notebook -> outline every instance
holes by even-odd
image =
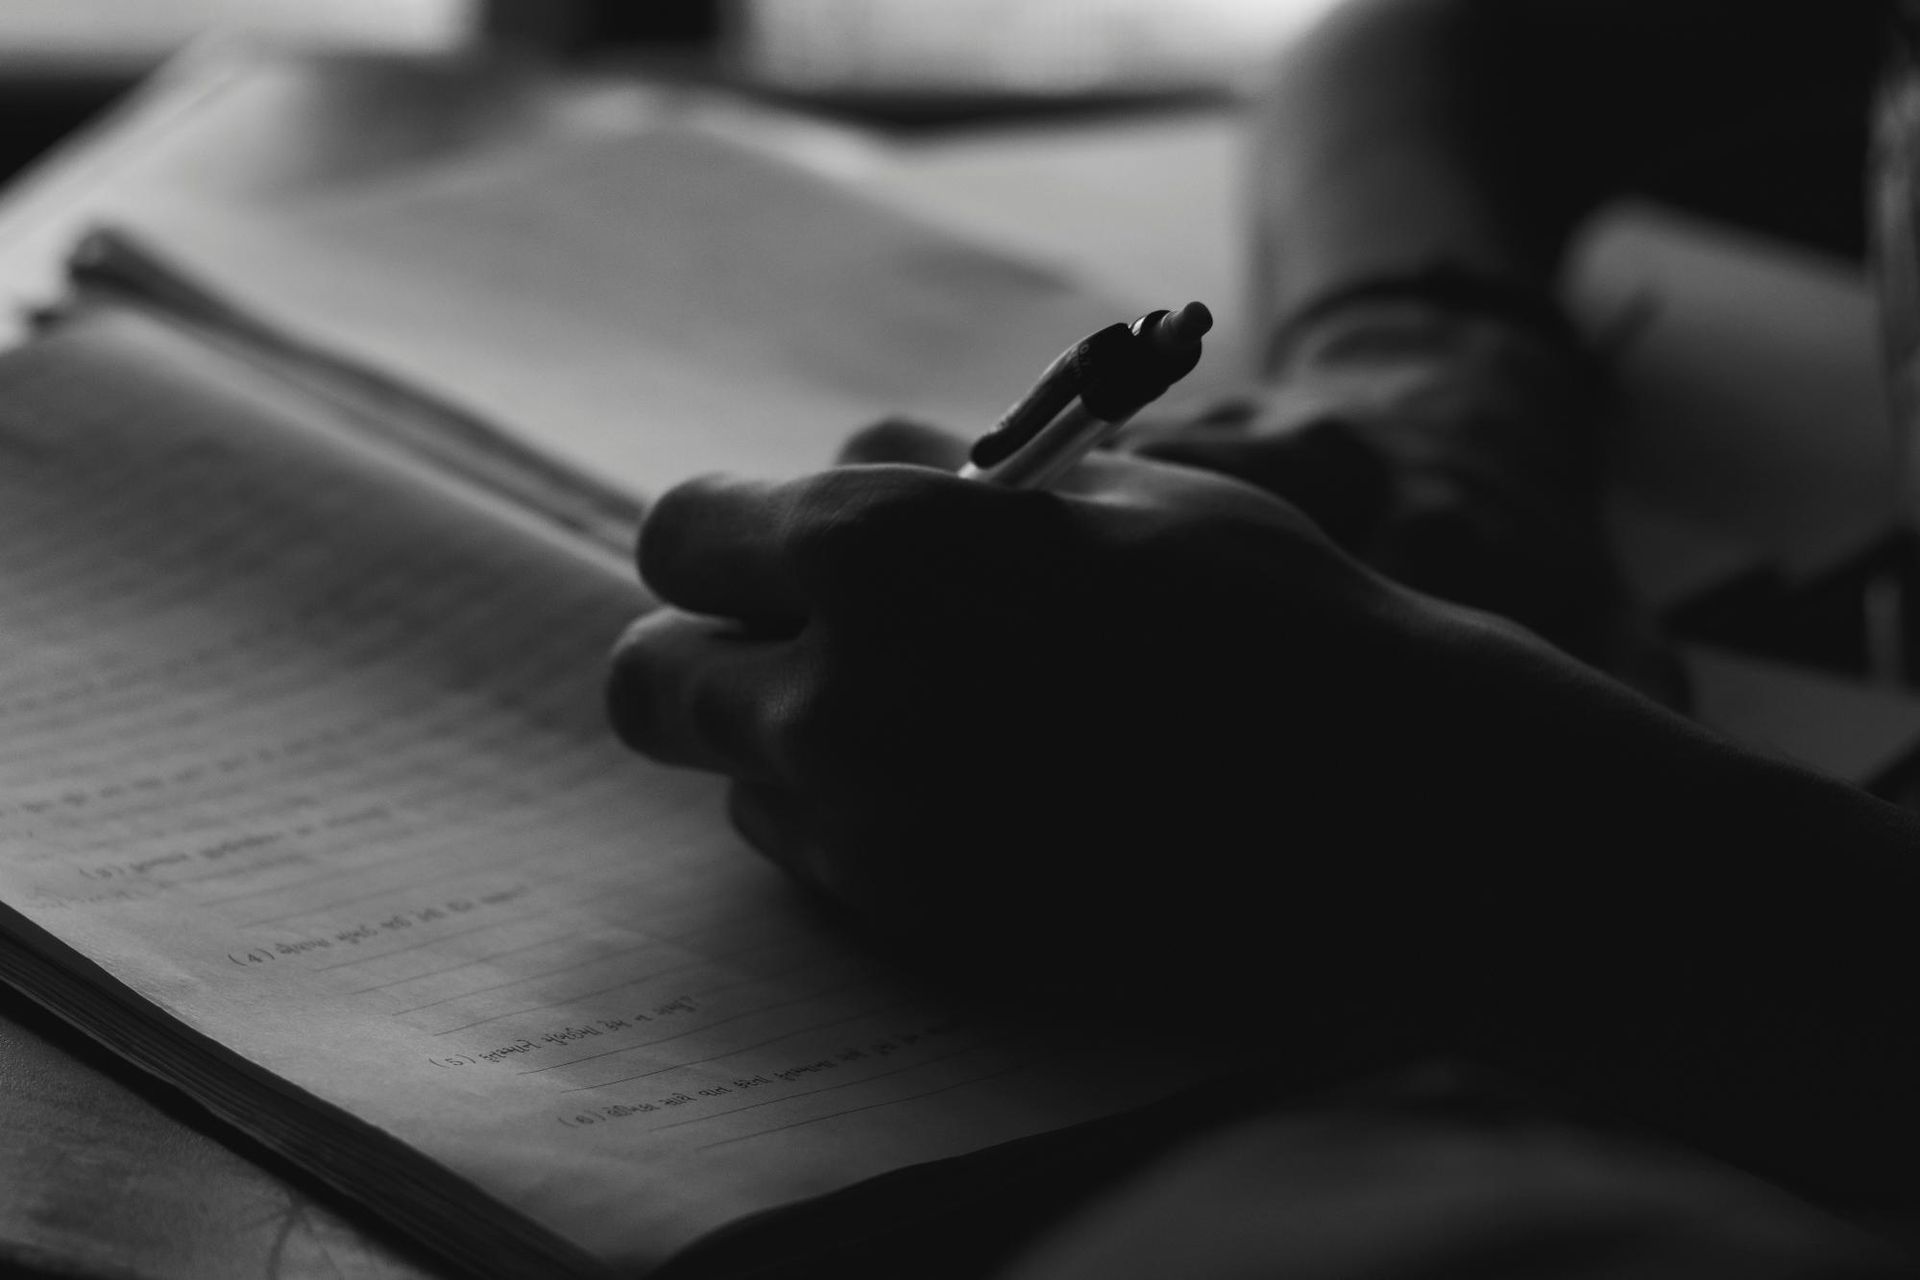
[[[993,1201],[1043,1204],[1052,1173],[1134,1142],[1164,1107],[1254,1060],[1175,1010],[1143,1009],[1123,1027],[1016,991],[942,988],[863,945],[747,850],[726,825],[718,780],[641,761],[612,742],[599,706],[605,650],[647,602],[625,562],[640,491],[732,458],[802,467],[809,449],[750,413],[706,424],[674,388],[621,400],[610,418],[549,457],[439,385],[428,389],[349,352],[246,310],[110,233],[78,255],[79,301],[0,363],[0,627],[0,976],[464,1268],[487,1275],[754,1274],[772,1257],[804,1274],[852,1237]],[[1030,326],[1098,307],[1020,266],[999,267],[1000,324],[947,314],[946,286],[982,298],[970,251],[912,224],[881,218],[896,246],[927,254],[920,288],[845,300],[847,329],[890,332],[889,360],[856,362],[844,336],[749,350],[715,328],[725,362],[772,371],[744,394],[820,421],[864,398],[915,400],[910,345],[944,341],[947,363],[921,377],[918,404],[958,408],[956,389],[1000,386],[1078,333],[1032,345]],[[709,163],[763,166],[795,219],[829,194],[764,158],[680,137]],[[401,241],[432,219],[415,209],[382,225]],[[624,339],[666,368],[646,327]]]

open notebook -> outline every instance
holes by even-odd
[[[1142,1011],[1124,1033],[1013,991],[940,995],[831,926],[728,831],[716,780],[639,761],[612,742],[599,710],[604,651],[645,601],[615,545],[633,508],[564,462],[544,468],[451,405],[227,316],[164,304],[112,268],[90,280],[92,301],[0,363],[0,976],[459,1262],[488,1275],[635,1274],[764,1212],[905,1169],[947,1169],[939,1191],[892,1202],[891,1216],[966,1203],[981,1181],[946,1161],[1137,1108],[1219,1075],[1236,1058],[1168,1010]],[[1030,308],[972,342],[925,297],[921,331],[954,343],[930,387],[985,377],[1046,306]],[[752,453],[753,441],[704,442],[667,396],[623,409],[625,430],[682,440],[680,454]],[[841,318],[910,341],[913,315],[870,308]],[[1055,319],[1086,302],[1009,268],[999,280],[1053,298]],[[942,251],[943,273],[965,266],[966,253],[912,227],[894,234]],[[1021,370],[1077,334],[1077,327],[1019,352]],[[814,338],[800,356],[831,366],[841,349]],[[879,1230],[886,1216],[857,1211],[839,1221]],[[992,1175],[1010,1187],[1047,1160]],[[823,1235],[795,1228],[799,1259]]]

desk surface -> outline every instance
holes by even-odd
[[[405,1242],[344,1216],[332,1196],[208,1119],[168,1089],[146,1079],[9,990],[0,988],[0,1271],[5,1274],[235,1280],[349,1277],[359,1280],[423,1280],[442,1272]]]

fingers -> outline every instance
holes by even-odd
[[[728,624],[661,608],[633,623],[614,648],[605,694],[608,718],[615,733],[629,747],[665,763],[709,770],[744,778],[771,778],[781,751],[777,737],[784,710],[797,695],[795,661],[784,643],[755,639]]]
[[[902,463],[954,472],[965,462],[970,442],[950,432],[904,419],[888,419],[863,429],[850,438],[843,447],[838,461],[842,464]]]
[[[886,627],[886,618],[900,615],[910,597],[923,610],[931,597],[973,590],[1009,571],[1018,571],[1044,552],[1059,516],[1045,495],[1013,492],[961,479],[949,472],[908,465],[864,465],[835,468],[795,482],[794,513],[787,535],[788,558],[818,620],[830,628],[842,622],[856,629]]]
[[[677,486],[659,498],[643,525],[637,556],[644,581],[669,605],[640,619],[618,643],[609,680],[608,711],[617,732],[632,747],[661,760],[743,776],[766,773],[779,755],[778,729],[803,699],[813,647],[792,641],[814,627],[844,635],[870,635],[901,627],[904,594],[946,590],[997,576],[1009,562],[1022,566],[1051,541],[1032,532],[1033,517],[995,520],[1001,508],[1028,509],[1020,497],[914,466],[843,467],[772,487],[713,477]]]
[[[642,523],[636,555],[640,575],[648,587],[664,601],[688,612],[736,618],[760,634],[792,634],[804,623],[809,609],[786,557],[786,536],[793,517],[790,489],[720,477],[704,477],[673,487],[657,500]]]
[[[1008,493],[915,466],[842,467],[773,487],[711,478],[676,487],[660,498],[643,527],[638,556],[647,584],[669,604],[634,623],[614,651],[606,692],[607,714],[624,743],[661,761],[752,779],[779,781],[800,770],[822,689],[834,689],[837,706],[884,710],[892,691],[875,687],[867,654],[891,655],[905,644],[938,667],[963,660],[951,620],[958,601],[1035,590],[1032,579],[1058,580],[1052,567],[1067,528],[1065,507],[1048,495]]]
[[[642,523],[636,556],[642,581],[663,601],[688,612],[733,618],[763,637],[797,634],[814,610],[809,575],[842,576],[866,552],[898,553],[901,537],[913,542],[949,527],[957,519],[972,526],[986,497],[983,487],[961,482],[944,465],[936,475],[923,466],[863,466],[839,468],[783,484],[756,483],[723,476],[704,477],[673,487],[657,500]],[[931,429],[894,421],[856,436],[849,453],[911,453],[923,459],[964,455],[961,441]]]

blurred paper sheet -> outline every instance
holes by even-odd
[[[1736,741],[1786,756],[1838,777],[1871,786],[1898,765],[1920,741],[1920,698],[1801,667],[1702,646],[1690,646],[1683,653],[1697,720]]]
[[[663,125],[620,140],[512,152],[302,205],[154,211],[129,220],[235,299],[322,341],[434,388],[607,478],[647,493],[702,470],[788,475],[828,464],[850,430],[888,414],[917,416],[968,434],[984,429],[1070,341],[1124,314],[1052,273],[983,249],[794,167],[696,128]]]
[[[1602,331],[1639,308],[1647,318],[1623,344],[1616,363],[1631,409],[1609,441],[1623,520],[1652,516],[1673,530],[1685,525],[1723,546],[1739,545],[1793,573],[1823,567],[1886,529],[1890,518],[1892,448],[1881,398],[1873,304],[1860,273],[1851,264],[1651,209],[1627,209],[1599,223],[1573,273],[1572,293],[1581,314]],[[1663,572],[1657,562],[1627,562],[1629,577]],[[1671,538],[1648,543],[1670,554]]]

